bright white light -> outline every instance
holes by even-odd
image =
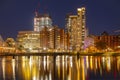
[[[45,46],[43,49],[46,50]]]
[[[72,57],[70,57],[70,64],[71,68],[73,65],[72,61]]]
[[[44,69],[45,71],[46,65],[46,56],[44,56],[44,62],[43,60]]]
[[[30,69],[31,69],[32,63],[32,58],[30,58],[29,65],[30,65]]]
[[[29,49],[30,50],[32,50],[31,46]]]
[[[78,8],[78,11],[81,11],[81,8]]]
[[[36,77],[34,75],[33,80],[36,80]]]
[[[117,47],[120,48],[120,46]]]
[[[48,30],[51,31],[53,29],[51,28]]]
[[[73,65],[73,63],[71,61],[70,64],[71,68]]]
[[[102,58],[103,64],[105,62],[105,58],[103,56]]]

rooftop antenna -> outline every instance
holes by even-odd
[[[44,7],[44,12],[47,13],[47,6]]]
[[[81,7],[86,7],[87,1],[88,0],[83,0],[81,3]]]
[[[35,16],[38,16],[40,6],[40,2],[38,2],[38,4],[35,10]]]

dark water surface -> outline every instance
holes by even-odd
[[[0,80],[120,80],[120,56],[112,57],[114,56],[79,56],[81,57],[73,56],[58,56],[54,57],[50,56],[31,56],[29,57],[15,57],[14,59],[11,57],[1,57],[0,60]]]

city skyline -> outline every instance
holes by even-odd
[[[8,1],[4,1],[2,0],[0,3],[0,27],[0,33],[4,39],[8,37],[11,37],[16,38],[18,31],[29,30],[33,30],[33,25],[34,13],[36,9],[40,12],[38,13],[49,13],[52,18],[53,22],[53,25],[57,25],[61,28],[65,28],[65,22],[66,14],[70,13],[74,14],[76,13],[76,9],[82,6],[85,6],[86,8],[86,13],[87,11],[86,18],[86,24],[89,29],[91,35],[92,34],[99,34],[103,31],[105,30],[111,32],[119,29],[120,23],[119,24],[120,19],[119,16],[120,12],[119,7],[120,9],[120,4],[119,6],[120,1],[116,0],[112,1],[112,0],[107,1],[109,0],[103,1],[104,0],[96,1],[89,1],[85,0],[77,1],[72,1],[74,0],[67,2],[69,1],[57,1],[53,0],[51,1],[43,0],[41,1],[37,0],[31,1],[33,0],[29,0],[23,1],[25,0],[15,1],[14,0]]]

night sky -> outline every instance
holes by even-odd
[[[82,7],[80,6],[85,6],[87,11],[86,16],[86,24],[89,29],[90,34],[93,34],[98,35],[102,33],[100,32],[106,31],[111,33],[115,31],[120,29],[120,0],[0,0],[0,33],[5,40],[7,37],[11,37],[16,38],[18,31],[29,30],[33,30],[33,23],[34,13],[37,8],[40,14],[41,13],[49,13],[52,18],[53,22],[53,25],[57,25],[61,28],[64,28],[65,26],[65,18],[67,13],[77,14],[77,8]]]

